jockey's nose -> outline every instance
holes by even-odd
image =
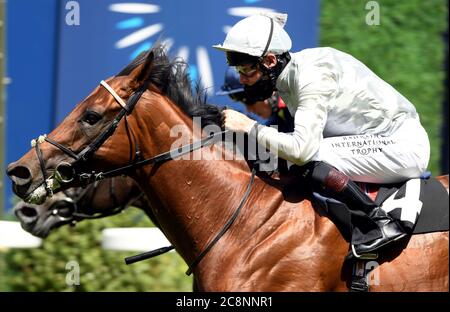
[[[25,195],[32,181],[32,173],[28,167],[22,165],[18,165],[14,163],[8,165],[6,173],[9,176],[13,183],[13,190],[17,195],[21,197]]]

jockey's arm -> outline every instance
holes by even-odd
[[[323,137],[323,131],[327,120],[328,106],[330,99],[336,94],[336,82],[330,74],[326,72],[315,71],[314,77],[308,76],[309,83],[305,84],[305,80],[298,77],[291,78],[295,89],[289,91],[289,101],[294,101],[293,105],[297,106],[294,118],[294,131],[291,133],[284,133],[278,132],[275,128],[259,125],[253,128],[251,134],[257,135],[258,143],[269,149],[273,152],[277,152],[279,157],[290,161],[298,165],[302,165],[310,161],[317,152]]]

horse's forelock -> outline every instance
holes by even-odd
[[[149,50],[141,52],[130,64],[129,64],[124,68],[117,74],[115,75],[118,77],[123,76],[127,76],[138,66],[145,62],[149,54]]]

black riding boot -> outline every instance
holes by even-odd
[[[346,204],[352,212],[352,220],[363,219],[370,219],[369,222],[359,222],[360,224],[366,223],[366,230],[360,230],[365,227],[356,225],[353,230],[351,243],[356,254],[368,253],[377,249],[391,242],[399,239],[405,236],[406,234],[402,227],[383,210],[375,204],[373,200],[366,194],[352,181],[347,176],[328,164],[323,162],[314,162],[310,165],[313,172],[310,173],[314,183],[318,184],[332,197]]]

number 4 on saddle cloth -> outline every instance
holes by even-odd
[[[428,173],[417,179],[412,179],[398,184],[380,185],[365,183],[358,183],[359,187],[369,195],[375,202],[379,206],[394,219],[399,221],[408,234],[419,234],[449,230],[449,196],[447,191],[439,181]],[[352,232],[354,225],[351,219],[351,215],[346,204],[313,191],[313,200],[335,224],[345,239],[350,242]]]

